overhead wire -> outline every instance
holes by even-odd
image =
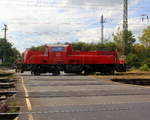
[[[53,3],[47,2],[40,2],[37,4],[35,4],[36,2],[29,0],[26,1],[27,3],[20,4],[21,2],[22,1],[18,2],[20,0],[13,0],[13,2],[17,2],[19,3],[7,4],[8,7],[8,5],[19,6],[35,7],[45,7],[45,5],[48,7],[60,8],[64,9],[65,8],[81,8],[83,7],[84,9],[84,6],[64,6],[62,5],[60,6],[54,2]],[[55,23],[45,22],[9,22],[9,24],[41,24],[39,25],[44,24],[53,24]],[[150,10],[150,9],[148,9],[144,7],[140,6],[141,7],[133,7],[129,8],[130,11],[130,9],[134,10],[143,8],[147,11],[148,10]],[[59,25],[62,24],[68,25],[72,24],[76,24],[81,25],[85,23],[79,23],[69,22],[71,23],[67,22],[69,23],[65,22],[67,23],[59,23]],[[101,7],[105,5],[103,5],[86,5],[89,7]],[[106,10],[115,10],[111,8],[109,8],[110,6],[109,7],[105,6],[106,8]],[[120,25],[123,23],[117,24],[113,23],[109,23],[107,24],[114,25]],[[122,8],[116,8],[118,9],[114,9],[118,11],[122,10]],[[138,24],[132,25],[134,24],[132,24],[129,25],[136,26],[142,26]],[[3,2],[1,1],[5,2],[9,1],[10,2],[9,0],[1,0],[0,2]],[[97,22],[98,23],[94,23],[97,24],[101,24]],[[100,8],[95,8],[98,9],[102,9]],[[89,24],[89,25],[93,25],[94,24]],[[2,5],[1,3],[0,6]],[[78,19],[77,17],[76,19]]]

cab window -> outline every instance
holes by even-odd
[[[44,56],[48,56],[48,48],[45,48],[44,55]]]
[[[63,47],[53,47],[52,46],[51,51],[56,52],[62,52],[66,49]]]

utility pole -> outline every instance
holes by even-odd
[[[7,29],[8,31],[7,26],[8,25],[4,24],[4,30],[3,28],[4,32],[4,40],[6,43],[7,39]]]
[[[101,19],[101,44],[105,43],[104,42],[104,18],[102,14]]]
[[[4,24],[4,30],[3,28],[4,32],[4,43],[8,42],[7,41],[7,29],[8,31],[7,26],[8,25]],[[2,62],[5,62],[6,61],[6,57],[7,55],[6,51],[4,51],[3,56]]]
[[[123,13],[123,47],[124,45],[123,52],[126,57],[127,56],[128,50],[128,44],[127,46],[128,40],[128,0],[124,0],[124,4]]]

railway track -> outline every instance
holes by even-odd
[[[45,75],[39,76],[32,76],[26,73],[21,76],[21,79],[17,83],[17,88],[19,91],[14,90],[15,84],[14,86],[10,85],[8,88],[8,83],[14,84],[17,81],[13,79],[1,79],[0,81],[6,86],[0,89],[4,90],[0,92],[0,96],[3,96],[0,101],[5,101],[12,96],[15,95],[20,102],[20,106],[8,106],[11,108],[16,108],[16,109],[20,108],[20,112],[0,112],[0,116],[3,116],[4,120],[10,120],[11,116],[16,117],[18,114],[19,116],[17,120],[51,120],[49,119],[58,120],[68,120],[72,119],[87,120],[92,120],[94,114],[94,120],[99,120],[99,118],[106,119],[107,114],[125,113],[136,111],[136,115],[142,108],[146,110],[149,108],[150,94],[150,89],[136,86],[119,84],[120,80],[112,80],[116,82],[112,82],[106,78],[106,80],[102,79],[96,79],[91,77],[83,76],[66,75],[56,76]],[[134,118],[134,114],[129,114],[128,119]],[[123,118],[118,114],[119,118],[124,120],[125,118]],[[116,119],[112,115],[111,118]],[[130,80],[124,80],[127,82]],[[148,114],[145,115],[148,116]]]
[[[0,76],[0,120],[12,120],[18,116],[17,120],[52,120],[50,119],[57,120],[100,120],[98,119],[106,120],[111,119],[120,120],[134,120],[132,119],[140,120],[144,118],[148,120],[150,116],[149,114],[150,102],[150,89],[147,87],[136,86],[128,85],[124,85],[126,84],[130,84],[146,86],[150,86],[150,79],[112,79],[113,82],[107,79],[98,79],[86,76],[65,75],[57,76],[45,75],[37,76],[33,76],[28,73],[22,74],[24,75],[19,74],[21,78],[18,82],[16,79],[8,78],[7,75],[11,75],[13,74],[1,75]],[[11,98],[15,96],[19,100],[20,104],[19,106],[13,105],[6,106],[7,101],[11,101]],[[18,111],[12,112],[13,111],[5,112],[9,109],[15,109]],[[118,84],[120,82],[125,84]],[[16,90],[16,88],[20,91]],[[17,85],[16,87],[16,81]]]
[[[112,81],[117,82],[119,82],[127,84],[139,85],[146,86],[150,86],[150,79],[112,79]]]
[[[20,110],[19,115],[19,120],[66,120],[97,120],[101,119],[104,120],[108,120],[107,115],[111,119],[120,120],[120,119],[124,120],[128,119],[129,120],[138,119],[136,120],[141,120],[144,114],[148,118],[150,117],[147,111],[150,106],[149,102],[150,100],[150,89],[145,87],[128,85],[110,81],[111,80],[97,79],[92,77],[86,76],[63,75],[59,76],[44,75],[38,76],[32,76],[27,72],[22,75],[18,74],[22,77],[21,78],[18,83],[18,87],[19,91],[17,93],[17,97],[21,102]],[[128,114],[128,117],[123,115]],[[138,118],[134,116],[139,115]],[[143,109],[145,113],[142,112]]]
[[[13,108],[9,108],[9,106],[7,106],[11,103],[12,104],[15,98],[16,92],[16,79],[9,77],[14,74],[12,73],[6,73],[2,74],[1,72],[0,77],[0,120],[12,120],[17,116],[16,114],[10,115],[6,113],[11,111],[13,113],[12,109],[13,110],[16,110]]]
[[[45,120],[49,120],[50,115],[53,116],[54,120],[61,120],[56,117],[58,113],[59,116],[63,115],[62,119],[69,120],[66,114],[72,114],[73,118],[78,118],[83,120],[87,119],[92,120],[90,115],[88,119],[82,116],[86,113],[92,114],[97,113],[101,114],[102,113],[106,114],[108,112],[125,112],[132,111],[139,108],[135,105],[132,104],[140,103],[144,103],[142,102],[148,103],[150,95],[150,89],[145,89],[144,87],[128,86],[121,84],[115,82],[121,82],[126,84],[145,85],[149,85],[150,83],[149,79],[143,79],[143,81],[138,79],[113,79],[114,82],[108,82],[108,79],[105,80],[92,78],[93,77],[81,76],[68,75],[56,76],[50,76],[46,75],[38,76],[32,76],[28,74],[23,74],[24,85],[27,89],[27,93],[24,93],[24,90],[22,88],[22,82],[21,80],[17,82],[17,87],[20,91],[16,91],[16,79],[7,78],[6,76],[0,78],[0,101],[1,105],[0,120],[11,120],[19,115],[19,120],[32,120],[27,116],[32,116],[34,120],[39,120],[43,119]],[[6,108],[16,109],[20,108],[22,110],[19,112],[5,112],[7,100],[8,102],[14,94],[20,101],[23,101],[20,106],[9,106]],[[24,102],[29,99],[31,105],[32,110],[29,110],[29,106]],[[98,114],[96,114],[95,120],[99,120]],[[144,109],[148,109],[145,106]],[[132,105],[135,107],[131,107]]]

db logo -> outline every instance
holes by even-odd
[[[56,53],[56,56],[61,56],[61,53]]]

